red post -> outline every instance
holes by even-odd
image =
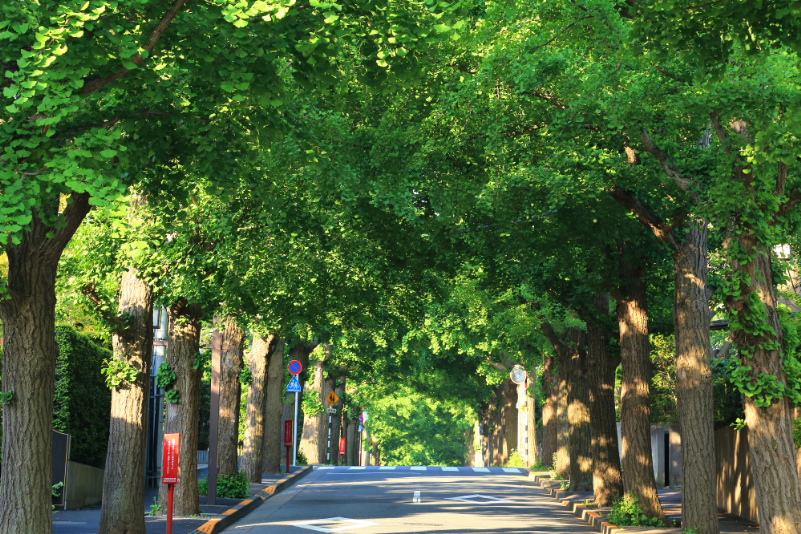
[[[163,435],[162,478],[162,483],[168,485],[167,522],[167,534],[172,534],[173,500],[174,485],[179,482],[179,465],[180,443],[180,433],[171,433]]]
[[[291,457],[290,453],[293,441],[293,434],[294,426],[293,428],[294,421],[290,420],[286,420],[284,426],[284,445],[287,449],[286,473],[289,474],[290,472],[290,465]]]
[[[173,505],[174,484],[168,484],[168,502],[167,519],[167,523],[166,530],[167,534],[172,534]]]

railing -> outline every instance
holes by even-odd
[[[200,464],[208,464],[209,453],[208,450],[200,450],[198,451],[197,452],[197,463]]]

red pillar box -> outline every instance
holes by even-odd
[[[163,435],[162,478],[162,483],[168,485],[167,524],[167,534],[172,534],[173,500],[174,485],[179,482],[179,465],[180,437],[180,433],[172,433]]]
[[[340,464],[342,464],[344,455],[345,455],[345,451],[346,439],[344,438],[340,438],[339,450],[340,458]]]
[[[286,420],[284,423],[284,445],[287,449],[286,472],[288,475],[290,472],[290,458],[291,450],[293,442],[293,420]]]

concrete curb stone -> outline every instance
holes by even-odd
[[[641,533],[642,527],[636,527],[629,530],[623,529],[605,521],[609,508],[600,509],[586,506],[582,503],[575,502],[569,499],[563,499],[560,495],[565,495],[569,492],[560,489],[556,482],[541,473],[527,469],[527,475],[534,480],[534,484],[538,486],[550,496],[572,511],[572,513],[602,534],[630,534]],[[669,534],[681,532],[681,528],[667,528],[653,529],[649,528],[648,531]]]
[[[216,534],[231,524],[244,517],[268,499],[290,486],[313,471],[313,466],[305,466],[300,471],[288,475],[284,478],[279,480],[274,484],[266,487],[259,492],[222,513],[223,517],[212,519],[188,534]]]

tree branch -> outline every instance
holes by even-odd
[[[148,43],[142,48],[150,54],[157,43],[160,37],[181,9],[185,4],[187,0],[176,0],[175,4],[162,18],[150,35]],[[122,70],[105,78],[98,78],[86,81],[80,92],[84,94],[89,94],[117,80],[129,72],[129,69],[123,67]],[[135,65],[140,65],[143,60],[142,54],[137,54],[129,59]]]
[[[672,228],[665,223],[660,217],[651,211],[635,196],[631,192],[625,191],[616,186],[607,192],[616,202],[636,215],[639,221],[648,227],[660,241],[668,245],[675,251],[679,249],[679,244],[671,232]]]
[[[801,200],[801,188],[797,188],[790,193],[787,201],[781,205],[778,211],[777,216],[783,216],[792,211]]]
[[[87,297],[96,307],[98,312],[103,318],[103,319],[117,327],[116,329],[120,329],[124,326],[121,319],[105,310],[103,303],[96,291],[95,283],[93,282],[82,288],[81,293]]]
[[[671,178],[677,186],[691,197],[695,202],[700,204],[700,199],[696,193],[692,192],[692,187],[695,183],[693,180],[685,178],[681,175],[678,169],[669,162],[667,153],[662,150],[654,144],[645,128],[641,128],[640,133],[640,140],[646,152],[650,153],[662,166],[667,176]]]

